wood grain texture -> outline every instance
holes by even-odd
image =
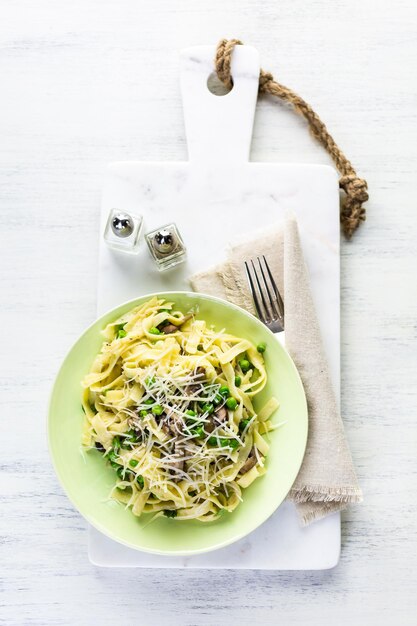
[[[417,9],[414,1],[340,0],[263,0],[161,0],[147,3],[134,0],[73,0],[67,3],[50,0],[3,0],[0,9],[0,185],[2,270],[0,276],[2,338],[0,390],[2,404],[0,478],[0,624],[9,626],[109,624],[212,625],[223,623],[306,624],[415,624],[417,575],[414,563],[417,549],[416,376],[416,256],[417,222],[413,184],[417,165],[416,84]],[[323,572],[278,573],[99,570],[88,563],[86,551],[86,523],[71,506],[56,480],[46,451],[45,416],[48,396],[58,364],[80,331],[94,318],[99,200],[105,163],[116,159],[175,160],[187,158],[178,81],[178,50],[191,45],[216,42],[220,36],[236,36],[259,48],[263,67],[304,96],[318,112],[369,184],[368,221],[352,242],[342,247],[342,349],[343,413],[365,497],[364,504],[349,510],[343,519],[342,563],[334,570]],[[302,119],[264,99],[258,109],[252,148],[253,160],[327,162],[327,157],[308,135]]]

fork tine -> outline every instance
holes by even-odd
[[[266,321],[269,322],[273,319],[272,318],[264,295],[264,289],[262,289],[257,271],[256,270],[253,260],[251,258],[251,263],[258,289],[266,314]]]
[[[265,266],[275,295],[278,307],[279,313],[280,316],[283,321],[284,318],[284,303],[283,301],[280,293],[273,277],[268,264],[264,255],[262,255]]]
[[[280,318],[280,313],[275,303],[274,298],[273,298],[269,287],[268,282],[266,279],[264,271],[262,266],[260,257],[257,257],[257,259],[259,267],[262,277],[264,285],[264,287],[268,295],[269,303],[271,309],[274,316]],[[264,259],[265,261],[265,257],[263,257]]]
[[[249,268],[247,261],[244,262],[246,272],[252,297],[253,298],[256,310],[259,317],[263,323],[267,323],[257,295],[256,290]]]

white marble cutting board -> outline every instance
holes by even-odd
[[[227,246],[235,237],[277,223],[288,209],[297,214],[304,253],[311,277],[311,283],[336,392],[340,393],[339,219],[338,215],[339,197],[337,173],[331,167],[314,165],[252,163],[248,161],[257,94],[259,59],[257,51],[249,46],[236,47],[232,60],[233,90],[225,96],[216,96],[207,89],[207,80],[213,68],[214,46],[186,49],[181,56],[181,82],[189,161],[176,163],[128,162],[113,163],[109,166],[103,191],[98,293],[98,314],[124,301],[145,293],[174,289],[189,289],[188,276],[224,260]],[[306,528],[300,528],[292,503],[284,503],[268,521],[248,537],[225,549],[193,557],[163,557],[132,550],[112,541],[94,529],[90,529],[89,557],[92,562],[100,566],[278,569],[325,569],[337,564],[340,552],[340,514],[335,514]],[[173,270],[161,273],[154,267],[145,243],[136,257],[110,251],[103,241],[102,234],[108,214],[112,208],[143,215],[145,232],[173,221],[177,224],[188,250],[187,262]]]

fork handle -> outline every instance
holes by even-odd
[[[277,333],[274,333],[275,336],[281,345],[285,348],[286,348],[285,341],[285,331],[281,331]]]

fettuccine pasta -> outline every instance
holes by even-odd
[[[174,303],[155,297],[111,323],[102,331],[105,341],[90,370],[82,382],[84,388],[82,404],[85,415],[82,443],[85,447],[98,450],[114,469],[116,481],[111,496],[129,507],[135,516],[152,513],[182,520],[196,519],[205,522],[214,521],[222,511],[232,512],[242,500],[242,491],[266,472],[265,461],[269,446],[263,435],[274,429],[270,417],[279,405],[274,397],[256,414],[252,400],[265,386],[267,379],[263,355],[265,344],[254,346],[248,339],[236,337],[223,331],[218,332],[196,316],[195,312],[185,314],[175,309]]]

